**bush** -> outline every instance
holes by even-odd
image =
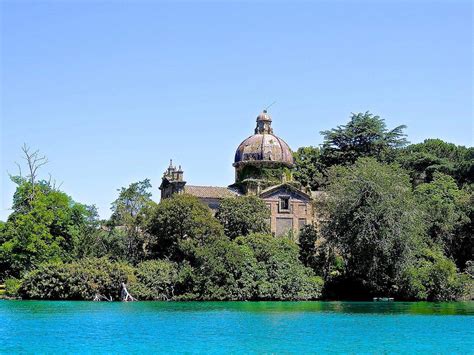
[[[299,259],[299,249],[296,243],[290,240],[273,237],[269,235],[253,234],[246,237],[240,237],[236,239],[236,244],[248,247],[253,252],[259,271],[256,279],[257,283],[256,298],[261,299],[292,300],[299,300],[316,299],[321,297],[321,293],[323,282],[321,278],[315,275],[311,269],[304,266]]]
[[[26,274],[17,293],[24,298],[33,299],[66,300],[92,300],[98,295],[114,300],[120,300],[121,283],[126,283],[131,294],[140,300],[303,300],[320,298],[324,281],[299,261],[299,247],[292,241],[267,235],[253,234],[232,241],[225,237],[210,237],[199,244],[190,243],[186,245],[186,259],[180,264],[166,260],[152,260],[141,263],[135,268],[123,263],[110,261],[106,259],[85,259],[68,264],[58,263],[43,264],[37,269]]]
[[[426,249],[423,254],[415,263],[404,271],[401,297],[410,299],[436,301],[442,301],[455,300],[463,297],[468,291],[469,284],[470,280],[468,275],[458,274],[456,267],[453,261],[447,258],[439,251],[435,251]]]
[[[179,270],[177,264],[166,260],[150,260],[139,264],[136,269],[136,281],[130,287],[131,294],[138,299],[143,300],[168,300],[174,298],[176,285],[179,281]]]
[[[256,281],[261,271],[251,250],[245,246],[239,245],[224,238],[219,238],[210,241],[203,246],[198,248],[194,251],[195,267],[194,276],[195,289],[200,299],[207,300],[247,300],[256,298]]]
[[[205,245],[195,248],[191,257],[193,269],[192,275],[194,297],[203,300],[299,300],[316,299],[320,297],[323,284],[322,278],[316,276],[311,269],[305,267],[298,259],[299,253],[298,247],[293,241],[260,234],[252,234],[246,237],[240,237],[232,241],[225,238],[210,239]]]
[[[15,297],[18,295],[18,291],[21,285],[21,280],[15,278],[5,279],[5,294],[10,297]]]
[[[24,298],[37,299],[86,300],[92,300],[95,296],[99,295],[116,300],[120,300],[121,283],[126,283],[135,282],[134,271],[128,264],[118,263],[113,263],[105,259],[86,259],[69,264],[53,263],[43,264],[37,269],[26,274],[18,293]]]

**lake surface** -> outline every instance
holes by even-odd
[[[51,301],[0,301],[0,353],[157,353],[312,353],[453,353],[474,354],[474,302],[425,303],[323,302],[147,302],[125,303]]]

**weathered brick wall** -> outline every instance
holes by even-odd
[[[265,197],[264,199],[271,212],[271,232],[277,236],[286,235],[291,230],[293,234],[296,238],[301,227],[306,224],[312,224],[314,221],[313,207],[310,199],[305,198],[298,194],[284,189],[277,191],[270,196]],[[284,211],[281,207],[281,201],[285,198],[289,198],[289,209]]]

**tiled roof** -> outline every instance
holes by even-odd
[[[215,198],[220,199],[229,197],[233,197],[239,195],[239,193],[226,187],[206,186],[184,185],[184,192],[191,195],[195,196],[199,198]]]

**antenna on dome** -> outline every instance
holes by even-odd
[[[266,111],[277,102],[275,101],[274,101],[263,110]]]

